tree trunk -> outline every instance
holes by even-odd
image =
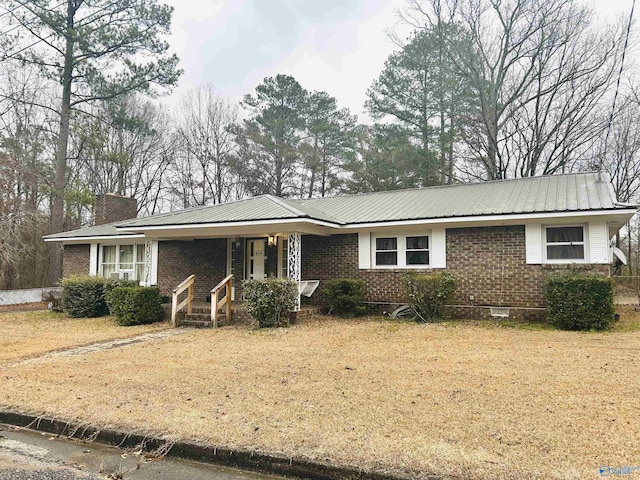
[[[57,143],[55,166],[55,176],[51,199],[50,233],[57,233],[64,230],[64,199],[66,187],[67,154],[71,108],[71,92],[72,82],[74,41],[73,37],[74,17],[75,12],[72,0],[67,0],[67,7],[65,56],[62,80],[62,98],[61,102],[59,132]],[[62,277],[63,248],[59,242],[49,242],[50,254],[50,262],[48,280],[50,286],[56,285]]]

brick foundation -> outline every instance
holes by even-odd
[[[80,245],[65,245],[63,252],[63,278],[73,275],[89,275],[90,267],[90,245],[86,244]]]
[[[473,305],[480,306],[504,306],[524,308],[544,308],[544,279],[547,275],[565,271],[572,267],[568,265],[530,265],[525,262],[525,239],[524,226],[502,226],[446,229],[447,270],[455,275],[457,282],[454,304],[468,307],[450,309],[452,315],[468,317],[481,317],[489,314],[489,309],[467,308]],[[302,278],[324,281],[333,278],[361,278],[367,283],[368,301],[377,302],[405,302],[402,289],[401,276],[405,270],[358,270],[358,238],[356,233],[326,237],[304,236],[302,248]],[[572,268],[587,270],[609,276],[609,265],[579,265]],[[540,311],[512,310],[510,315],[523,318],[541,315]],[[316,304],[323,302],[321,287],[308,302]],[[420,269],[421,273],[437,272],[442,270]],[[469,295],[474,297],[473,303]]]
[[[176,286],[191,274],[195,274],[195,296],[197,301],[210,301],[210,290],[225,277],[226,265],[226,239],[207,239],[205,240],[183,241],[160,241],[158,245],[158,284],[163,295],[169,295]]]

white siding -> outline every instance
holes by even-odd
[[[431,235],[431,245],[432,255],[431,264],[432,268],[446,268],[446,231],[443,227],[443,229],[433,229]]]
[[[359,269],[371,269],[371,236],[369,232],[359,232],[358,235],[358,247]]]
[[[607,222],[601,221],[598,222],[589,222],[588,231],[588,237],[589,255],[588,260],[590,263],[601,264],[609,264],[609,239]]]
[[[543,260],[543,251],[542,234],[543,230],[541,224],[527,224],[525,227],[526,259],[526,264],[542,264]]]
[[[98,272],[98,257],[99,245],[96,243],[92,243],[90,246],[89,272],[89,275],[96,276]]]
[[[157,281],[158,273],[158,241],[154,240],[152,241],[151,262],[151,270],[150,274],[149,279],[151,285],[157,285],[158,279]]]

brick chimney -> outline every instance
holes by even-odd
[[[94,210],[94,221],[95,225],[101,225],[114,222],[132,219],[137,217],[137,203],[135,199],[111,193],[97,195]]]

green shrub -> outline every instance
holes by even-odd
[[[116,287],[111,290],[110,295],[110,306],[112,314],[116,317],[118,323],[125,326],[145,324],[156,322],[162,320],[163,314],[160,291],[158,287],[145,287],[136,286],[132,287]]]
[[[246,303],[246,310],[253,318],[255,324],[261,328],[287,326],[289,323],[289,313],[295,310],[298,294],[298,288],[297,283],[287,279],[268,278],[263,280],[247,280],[243,282],[243,290]]]
[[[136,280],[131,280],[109,279],[103,278],[104,286],[104,291],[105,301],[109,312],[114,316],[114,311],[112,307],[111,294],[114,289],[118,287],[138,287],[140,283]]]
[[[106,315],[110,313],[109,298],[109,294],[113,288],[120,286],[134,286],[138,285],[138,281],[131,281],[107,279],[99,276],[72,276],[66,278],[61,282],[63,287],[62,306],[64,312],[71,317],[96,317]]]
[[[455,278],[450,272],[445,272],[434,274],[418,274],[414,272],[406,272],[402,277],[404,290],[410,306],[418,318],[426,322],[430,322],[442,318],[442,307],[449,301],[455,290],[456,286]]]
[[[74,276],[63,279],[62,284],[63,289],[62,302],[63,311],[70,317],[98,317],[108,314],[108,309],[105,302],[104,287],[105,279],[100,277],[88,276]]]
[[[545,290],[545,297],[547,304],[547,320],[559,328],[570,330],[604,330],[610,328],[616,319],[614,305],[614,283],[612,278],[575,274],[573,275],[550,276],[546,279]]]
[[[327,304],[330,308],[330,312],[341,317],[353,317],[364,314],[366,309],[363,303],[365,299],[366,289],[366,285],[363,280],[355,279],[332,279],[325,282],[323,291]]]

